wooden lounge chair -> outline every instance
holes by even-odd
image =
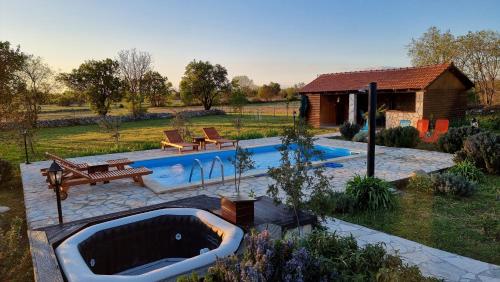
[[[63,164],[69,167],[71,167],[77,169],[81,171],[87,171],[90,166],[92,166],[87,163],[76,163],[60,157],[56,155],[46,152],[45,154],[49,159],[57,161],[60,165]],[[110,167],[115,168],[121,170],[125,169],[125,166],[133,163],[134,162],[126,158],[124,158],[120,159],[106,160],[104,163],[108,165]],[[47,168],[45,168],[41,170],[43,176],[47,175],[46,174]]]
[[[68,195],[69,188],[75,186],[85,184],[93,184],[101,182],[104,183],[114,180],[131,178],[142,186],[144,186],[142,176],[148,175],[152,173],[150,169],[143,167],[133,168],[129,168],[125,169],[99,172],[93,173],[89,173],[61,163],[61,167],[65,170],[61,187],[61,196],[62,200],[66,199]],[[51,184],[49,182],[49,188],[54,189]]]
[[[429,127],[429,120],[425,119],[422,119],[417,121],[417,129],[419,132],[419,136],[421,139],[425,137],[428,131]]]
[[[432,135],[428,137],[424,137],[422,140],[427,143],[436,143],[441,135],[445,134],[448,130],[449,126],[449,120],[445,119],[437,119],[436,122],[435,128]]]
[[[164,130],[165,140],[161,141],[161,147],[163,150],[167,147],[173,147],[178,149],[180,154],[181,152],[182,154],[182,149],[192,147],[192,150],[198,150],[199,144],[197,143],[185,142],[182,138],[178,130],[166,130],[165,132]]]
[[[213,127],[208,127],[210,128],[204,128],[202,129],[204,133],[205,137],[205,142],[213,143],[220,149],[221,149],[223,144],[227,144],[230,143],[233,144],[228,146],[234,146],[236,145],[238,141],[237,140],[225,139],[220,136],[217,130]]]

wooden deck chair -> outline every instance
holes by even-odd
[[[143,167],[123,169],[121,170],[115,170],[103,172],[91,173],[86,172],[61,163],[61,167],[69,173],[64,173],[62,184],[60,188],[61,190],[61,197],[63,200],[67,198],[69,189],[74,186],[85,184],[106,183],[114,180],[131,178],[142,186],[144,186],[143,178],[141,177],[153,173],[150,169]],[[50,183],[49,182],[49,188],[55,189],[53,188]]]
[[[161,141],[161,147],[163,151],[166,147],[173,147],[178,149],[180,154],[181,152],[182,154],[182,149],[192,147],[192,150],[198,150],[199,145],[198,143],[186,142],[183,140],[179,132],[180,131],[173,129],[175,130],[168,130],[164,131],[165,140]]]
[[[228,146],[234,146],[236,145],[238,141],[237,140],[225,139],[220,136],[217,130],[213,127],[208,127],[210,128],[204,128],[202,129],[204,133],[205,137],[205,142],[213,143],[220,149],[221,149],[223,144],[227,144],[230,143],[233,144]]]
[[[436,143],[441,135],[445,134],[448,130],[449,126],[449,120],[445,119],[437,119],[436,122],[435,128],[432,135],[428,137],[423,138],[422,140],[427,143]]]
[[[74,168],[83,171],[89,170],[88,169],[90,165],[87,163],[76,163],[58,156],[57,155],[46,152],[45,154],[49,159],[57,161],[60,165],[65,164],[66,166]],[[123,159],[119,159],[107,160],[103,163],[105,163],[111,167],[121,170],[125,169],[125,166],[133,163],[134,162],[126,158],[121,158]],[[43,176],[44,175],[45,176],[48,169],[49,168],[45,168],[41,170]]]
[[[422,119],[417,121],[417,129],[419,132],[419,136],[421,139],[425,137],[428,131],[429,127],[429,120],[425,119]]]

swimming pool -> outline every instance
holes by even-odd
[[[193,184],[199,184],[201,181],[201,174],[200,170],[195,163],[195,158],[201,162],[203,168],[205,183],[209,178],[209,174],[214,158],[219,157],[223,164],[225,179],[234,177],[234,168],[230,161],[235,156],[235,150],[212,151],[203,153],[189,154],[148,160],[138,161],[130,166],[135,167],[145,166],[153,171],[153,174],[148,176],[149,180],[164,187],[178,187],[189,186]],[[244,174],[265,173],[269,167],[278,167],[281,155],[278,150],[279,144],[247,148],[252,154],[252,158],[255,162],[255,168]],[[351,151],[347,149],[315,145],[314,148],[322,153],[322,160],[328,160],[351,155]],[[220,164],[216,162],[213,169],[211,180],[221,180],[221,169]],[[190,172],[194,164],[196,166],[193,171],[192,180],[190,184],[189,180]],[[316,158],[312,161],[319,161],[320,159]]]

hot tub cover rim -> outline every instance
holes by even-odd
[[[74,234],[61,243],[56,249],[56,255],[60,265],[68,281],[142,281],[154,281],[171,278],[193,270],[207,266],[213,263],[216,259],[230,255],[236,252],[242,240],[244,234],[241,228],[211,213],[204,210],[192,208],[166,208],[128,216],[96,224],[85,228]],[[98,231],[163,215],[188,215],[195,216],[204,223],[216,229],[215,231],[223,234],[221,243],[218,248],[194,257],[186,259],[180,262],[151,271],[143,274],[130,276],[124,275],[101,275],[93,273],[89,268],[80,253],[78,245]]]

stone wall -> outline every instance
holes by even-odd
[[[417,121],[423,117],[423,112],[424,92],[420,91],[415,94],[415,112],[407,111],[389,110],[385,113],[386,121],[386,128],[390,128],[399,126],[401,120],[408,120],[411,122],[411,126],[416,127],[417,125]]]
[[[38,127],[41,128],[64,127],[68,126],[85,125],[92,125],[97,123],[102,117],[96,116],[92,117],[86,117],[63,119],[44,120],[38,121]],[[159,119],[169,119],[174,117],[174,114],[170,113],[146,113],[146,114],[136,117],[130,115],[120,116],[122,122],[138,121],[142,120]],[[224,111],[216,109],[211,110],[202,110],[184,111],[176,113],[186,118],[199,117],[203,116],[216,115],[223,115],[227,114]],[[15,128],[16,124],[7,124],[3,123],[5,124],[0,124],[0,129],[4,129]]]

